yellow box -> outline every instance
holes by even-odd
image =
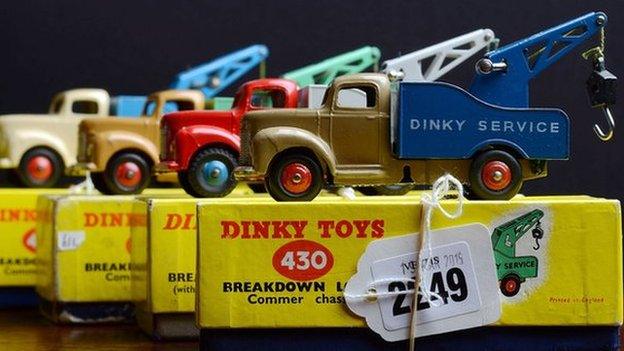
[[[42,298],[42,309],[52,320],[64,322],[126,321],[132,314],[130,286],[130,239],[133,228],[146,226],[146,214],[134,212],[133,196],[65,195],[63,196],[42,196],[38,203],[38,210],[40,215],[37,227],[38,239],[37,264],[39,270],[37,278],[37,292]],[[110,303],[107,310],[98,309],[96,304]]]
[[[0,189],[0,287],[18,287],[35,286],[36,280],[36,268],[35,264],[36,252],[36,242],[37,197],[42,194],[66,192],[61,189]]]
[[[313,327],[366,327],[364,321],[345,307],[342,290],[347,280],[356,272],[356,264],[369,243],[375,240],[419,232],[422,207],[416,198],[405,198],[401,201],[378,198],[353,201],[330,201],[320,198],[310,203],[249,203],[242,201],[214,205],[207,201],[198,205],[198,232],[197,317],[200,328],[290,328]],[[463,216],[452,221],[436,211],[432,221],[434,230],[477,222],[486,226],[491,234],[498,228],[533,211],[542,212],[540,224],[545,234],[538,250],[534,250],[535,241],[529,232],[517,241],[518,254],[530,253],[538,259],[537,276],[525,279],[516,295],[507,297],[500,293],[502,312],[497,326],[616,326],[622,324],[622,245],[620,205],[618,201],[579,196],[561,197],[519,197],[507,202],[469,201],[464,204]],[[311,281],[296,281],[275,269],[277,253],[286,244],[305,239],[325,248],[333,258],[331,269]],[[452,206],[457,202],[447,201],[443,206]],[[293,288],[294,292],[278,291]]]
[[[196,247],[196,208],[198,203],[205,200],[189,198],[145,198],[135,200],[134,213],[146,213],[148,224],[144,227],[134,227],[132,234],[131,260],[133,268],[131,276],[132,298],[135,304],[137,320],[141,328],[149,334],[159,339],[197,338],[200,332],[195,325],[195,297]],[[231,201],[238,201],[247,193],[237,192],[226,198],[209,200],[213,203],[227,203]],[[266,203],[274,201],[266,195],[245,196],[245,202]]]

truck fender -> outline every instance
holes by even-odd
[[[253,137],[252,144],[254,167],[259,173],[266,174],[269,164],[276,154],[292,148],[303,148],[312,151],[317,158],[322,163],[321,167],[326,167],[326,171],[333,175],[336,171],[336,161],[333,153],[329,145],[316,135],[308,131],[294,127],[272,127],[261,130]]]
[[[237,156],[240,151],[240,137],[237,135],[225,129],[219,127],[203,125],[197,125],[180,129],[175,137],[176,161],[181,169],[187,169],[191,159],[196,152],[210,145],[222,145],[234,152]]]
[[[104,134],[103,137],[105,141],[106,148],[98,148],[96,157],[98,168],[103,168],[100,170],[103,170],[110,159],[113,155],[122,150],[133,149],[141,151],[149,157],[152,164],[159,162],[159,152],[158,147],[153,141],[138,134],[119,130],[115,130]]]
[[[513,150],[515,154],[514,156],[520,156],[520,158],[524,158],[528,159],[530,158],[526,151],[519,145],[508,140],[500,139],[487,139],[476,145],[472,148],[468,154],[473,158],[482,150],[492,147],[495,149],[509,150]],[[503,146],[502,148],[499,146]]]
[[[65,166],[69,166],[77,163],[75,151],[71,152],[63,139],[53,133],[50,133],[40,129],[30,130],[17,130],[15,137],[11,138],[16,143],[13,145],[9,145],[11,157],[17,167],[24,154],[29,150],[35,147],[47,147],[59,154],[63,161]]]

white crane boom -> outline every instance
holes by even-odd
[[[406,82],[435,81],[496,40],[494,33],[491,29],[480,29],[448,40],[413,52],[396,58],[384,61],[382,65],[382,72],[402,75],[402,81]]]

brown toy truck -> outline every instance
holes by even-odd
[[[143,116],[131,119],[107,118],[97,118],[83,120],[79,126],[78,155],[78,163],[68,169],[67,173],[71,175],[85,175],[87,171],[92,172],[92,179],[95,186],[102,194],[130,194],[139,193],[150,184],[152,176],[152,168],[159,161],[160,131],[159,124],[165,108],[173,108],[179,111],[202,109],[205,103],[203,94],[199,91],[187,90],[165,90],[153,94],[149,96],[144,108]],[[157,180],[175,182],[175,178],[168,174],[158,175]]]

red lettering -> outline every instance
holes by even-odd
[[[239,235],[240,231],[240,227],[239,226],[236,222],[232,221],[221,221],[222,231],[221,238],[235,238]]]
[[[254,232],[253,237],[254,239],[258,239],[262,238],[267,239],[269,238],[269,233],[270,221],[264,221],[260,222],[254,221],[253,224]]]
[[[357,230],[357,235],[355,235],[359,238],[366,238],[367,234],[366,233],[366,229],[367,229],[371,222],[372,221],[366,220],[354,220],[353,223],[355,226]]]
[[[195,215],[196,214],[186,214],[184,223],[182,227],[182,229],[188,230],[191,229],[195,229],[195,228],[194,224],[191,228],[191,224],[194,223]]]
[[[303,231],[307,225],[309,223],[306,221],[298,221],[294,222],[291,222],[292,227],[296,230],[295,231],[294,238],[303,238],[304,236]]]
[[[331,236],[329,232],[329,229],[334,227],[334,223],[333,221],[325,220],[319,220],[318,223],[318,228],[322,230],[321,233],[321,238],[330,238]]]
[[[289,239],[291,238],[291,234],[289,232],[287,228],[288,222],[274,221],[270,223],[273,225],[274,231],[273,238],[280,238]]]
[[[351,234],[353,230],[351,223],[345,220],[340,220],[336,225],[336,232],[339,237],[344,238],[349,237]]]
[[[98,225],[98,223],[99,223],[97,214],[93,213],[84,213],[84,226],[87,227],[94,227]]]
[[[378,220],[373,220],[371,225],[372,229],[371,237],[376,238],[382,238],[384,235],[384,229],[385,221],[380,219],[376,219]]]
[[[171,213],[166,215],[166,222],[164,227],[162,228],[165,230],[173,230],[179,228],[180,225],[182,221],[182,216],[178,214],[175,213]]]

